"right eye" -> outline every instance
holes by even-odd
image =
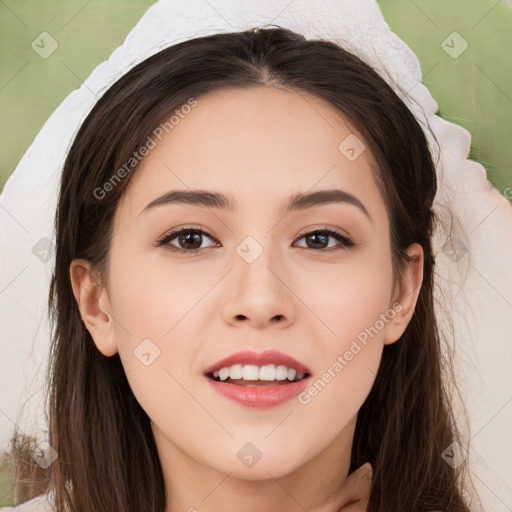
[[[167,246],[171,251],[186,252],[195,252],[206,247],[200,247],[202,243],[202,239],[205,237],[217,242],[214,238],[201,229],[193,228],[183,228],[170,232],[165,235],[158,241],[157,246]],[[175,238],[179,246],[174,245],[171,243]]]

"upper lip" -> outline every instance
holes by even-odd
[[[276,350],[266,350],[262,352],[258,352],[253,350],[245,350],[239,351],[213,364],[205,370],[205,374],[211,373],[219,370],[224,367],[230,367],[237,364],[262,366],[272,364],[277,365],[285,365],[288,369],[293,368],[299,373],[308,374],[312,374],[309,368],[292,357]]]

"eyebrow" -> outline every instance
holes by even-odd
[[[202,207],[220,209],[228,211],[232,211],[236,210],[238,205],[237,201],[219,192],[203,190],[174,190],[165,193],[148,204],[140,213],[145,212],[158,206],[169,204],[189,204]],[[312,192],[299,193],[292,195],[282,208],[282,215],[292,211],[301,210],[332,203],[344,203],[352,205],[358,208],[372,221],[371,217],[367,210],[360,200],[350,193],[339,189],[332,189]]]

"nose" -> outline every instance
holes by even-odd
[[[288,273],[283,270],[283,264],[278,264],[277,259],[271,256],[271,252],[267,247],[254,261],[249,262],[236,253],[234,257],[234,269],[229,275],[227,284],[227,298],[222,306],[222,318],[228,324],[234,326],[245,325],[260,329],[272,326],[283,328],[290,326],[295,321],[297,313],[296,298],[292,290],[293,286],[287,278]]]

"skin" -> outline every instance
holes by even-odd
[[[357,413],[372,388],[384,345],[397,342],[411,318],[422,282],[423,252],[417,243],[408,248],[414,258],[399,281],[393,283],[388,218],[384,203],[372,175],[368,148],[352,162],[337,148],[350,133],[362,138],[332,107],[317,98],[273,87],[259,87],[247,90],[224,90],[198,98],[198,105],[144,158],[117,208],[109,264],[108,288],[95,282],[89,261],[75,259],[69,268],[74,292],[83,319],[99,351],[109,357],[118,352],[135,396],[151,419],[169,496],[167,511],[259,511],[263,510],[333,512],[359,494],[369,465],[347,477]],[[277,348],[309,366],[315,379],[320,378],[366,327],[372,326],[397,301],[402,308],[307,405],[295,399],[264,411],[233,403],[213,392],[203,379],[204,368],[239,350]],[[168,190],[200,189],[222,192],[237,201],[239,207],[233,212],[187,204],[168,204],[140,213],[148,204]],[[281,215],[282,206],[293,193],[338,188],[357,196],[372,219],[349,203],[331,203]],[[181,254],[155,243],[173,228],[191,227],[204,230],[200,252]],[[328,245],[340,250],[327,252],[304,235],[324,226],[341,231],[358,245],[346,249],[330,236]],[[147,367],[134,355],[134,349],[147,337],[160,349],[160,355]],[[235,248],[249,235],[264,249],[252,264],[241,258]],[[247,442],[253,443],[263,455],[255,465],[247,468],[236,455]],[[362,498],[342,510],[365,510]],[[182,248],[177,237],[169,244]]]

